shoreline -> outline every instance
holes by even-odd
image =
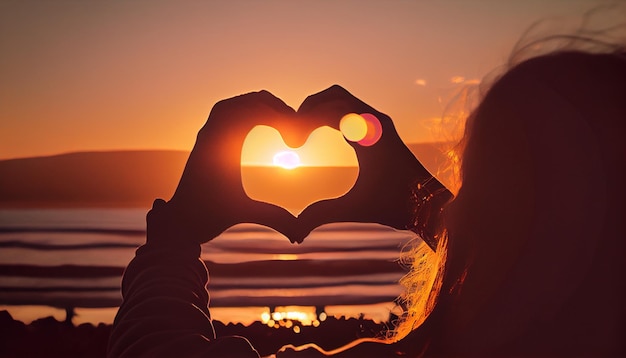
[[[37,319],[28,324],[13,318],[11,314],[5,310],[0,310],[0,330],[4,333],[0,337],[0,356],[35,356],[39,357],[74,356],[105,357],[109,336],[112,328],[111,324],[100,323],[96,325],[89,323],[76,324],[69,321],[59,320],[51,316]],[[390,324],[382,322],[378,323],[363,317],[351,318],[330,316],[315,325],[303,325],[296,321],[281,320],[277,322],[270,321],[273,325],[257,321],[247,325],[240,323],[224,323],[214,318],[213,324],[217,337],[234,335],[246,337],[262,356],[267,356],[275,353],[286,344],[300,345],[308,343],[314,343],[326,349],[333,349],[344,345],[358,338],[383,338],[391,328]]]
[[[211,314],[214,319],[226,323],[249,325],[253,323],[262,321],[262,317],[273,309],[285,307],[295,310],[307,312],[314,312],[320,307],[310,306],[271,306],[218,307],[210,305]],[[377,323],[387,322],[391,316],[398,312],[398,307],[392,302],[381,302],[383,303],[340,305],[330,305],[322,307],[328,317],[338,317],[357,318],[361,316],[365,319],[371,320]],[[0,304],[0,311],[6,311],[16,320],[29,324],[43,317],[53,317],[60,322],[66,320],[66,309],[61,307],[55,307],[44,305],[16,305]],[[77,307],[69,307],[74,311],[73,321],[75,325],[86,324],[98,325],[103,324],[112,324],[119,306],[114,307],[93,308]]]

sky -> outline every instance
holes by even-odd
[[[0,159],[47,155],[76,151],[132,149],[169,149],[190,150],[213,105],[219,100],[252,91],[267,89],[296,109],[307,96],[338,83],[378,110],[391,116],[403,140],[408,143],[439,141],[432,127],[454,90],[465,81],[480,79],[503,63],[522,34],[534,21],[556,17],[577,19],[586,11],[607,1],[578,0],[336,1],[323,0],[281,1],[164,1],[156,0],[112,1],[68,1],[0,0]]]

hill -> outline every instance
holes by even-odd
[[[187,159],[189,152],[181,151],[113,151],[111,152],[82,152],[43,157],[6,160],[0,161],[0,207],[150,207],[155,197],[170,198],[175,189]]]
[[[0,161],[0,208],[50,207],[130,207],[149,208],[155,198],[169,199],[174,192],[183,170],[189,153],[181,151],[153,150],[144,151],[79,152],[52,156],[4,160]],[[441,157],[437,144],[409,144],[409,147],[429,170],[434,171]]]

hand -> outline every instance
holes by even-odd
[[[204,127],[200,130],[176,191],[169,202],[155,201],[154,208],[148,216],[148,236],[174,236],[188,238],[200,243],[209,241],[231,226],[240,223],[256,223],[272,227],[288,237],[294,236],[296,220],[289,212],[278,206],[253,200],[246,195],[241,184],[241,152],[243,143],[249,131],[257,125],[266,125],[274,127],[282,133],[285,140],[292,146],[301,145],[308,135],[307,126],[297,124],[294,110],[268,92],[263,91],[246,94],[218,102],[213,108]]]
[[[233,225],[246,222],[262,224],[276,229],[291,240],[301,242],[312,230],[321,225],[334,222],[367,222],[378,223],[404,230],[411,219],[413,205],[410,201],[412,186],[431,176],[400,139],[390,118],[367,105],[338,85],[306,98],[297,113],[283,102],[266,91],[248,94],[221,101],[215,105],[205,125],[200,131],[178,187],[170,202],[155,200],[155,207],[148,216],[148,236],[179,236],[191,238],[197,242],[206,242]],[[290,147],[300,147],[313,129],[325,125],[338,129],[340,120],[346,113],[371,113],[381,121],[383,133],[377,144],[366,148],[356,143],[349,143],[355,148],[360,168],[359,176],[353,188],[344,197],[319,202],[310,206],[296,219],[284,209],[277,206],[249,199],[242,188],[240,165],[241,149],[247,133],[256,125],[267,125],[276,128]]]
[[[333,86],[306,99],[299,108],[298,115],[303,117],[304,122],[313,122],[317,125],[326,125],[338,129],[341,118],[348,113],[369,113],[375,115],[382,125],[382,136],[376,144],[366,147],[354,142],[349,142],[355,150],[359,164],[359,175],[353,188],[344,196],[336,199],[317,202],[305,209],[298,218],[298,237],[292,239],[300,242],[315,228],[326,223],[339,222],[360,222],[377,223],[400,229],[406,229],[411,220],[414,203],[410,201],[412,190],[416,184],[431,177],[430,173],[425,169],[401,140],[390,118],[386,115],[377,111],[354,96],[340,86]]]

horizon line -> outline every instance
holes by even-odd
[[[184,152],[189,153],[192,151],[187,149],[167,148],[111,148],[109,149],[81,149],[58,152],[49,153],[33,154],[21,156],[14,156],[0,157],[0,161],[36,158],[53,157],[75,154],[98,153],[136,152]],[[431,141],[408,142],[404,144],[408,146],[418,144],[438,144],[447,143],[447,141],[437,140]]]

